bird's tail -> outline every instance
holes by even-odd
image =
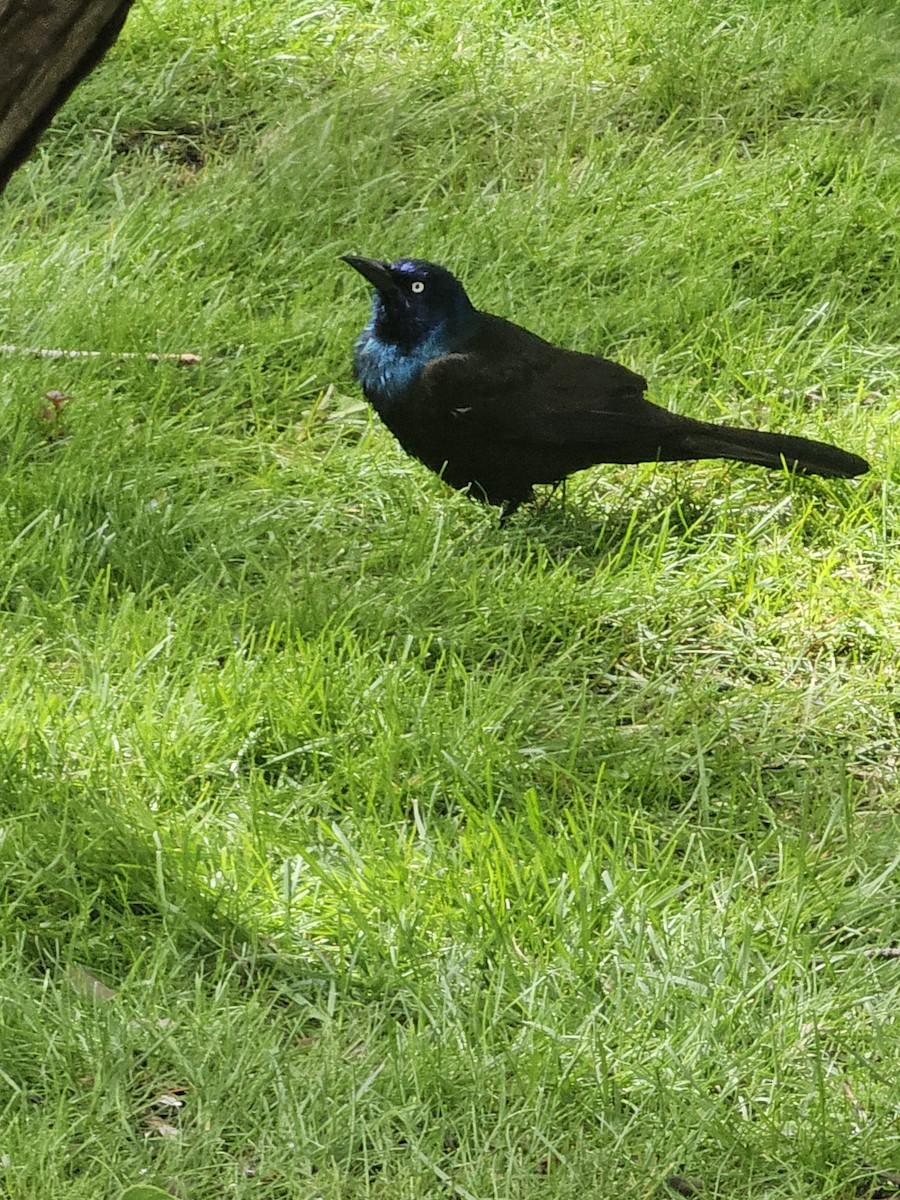
[[[831,477],[853,477],[869,471],[869,463],[862,457],[826,443],[800,437],[728,426],[719,426],[704,422],[691,420],[681,430],[680,445],[672,458],[719,458],[732,459],[778,469],[784,466],[799,473]]]

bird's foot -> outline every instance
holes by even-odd
[[[500,511],[499,524],[501,528],[505,526],[508,520],[518,509],[521,505],[522,501],[518,500],[507,500],[502,503]]]

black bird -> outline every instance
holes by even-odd
[[[669,412],[645,399],[646,379],[626,368],[603,358],[557,347],[521,327],[475,308],[458,280],[446,268],[420,259],[400,259],[392,264],[348,254],[342,258],[375,287],[371,317],[355,344],[354,373],[368,400],[404,448],[456,489],[467,489],[475,498],[502,506],[503,519],[533,497],[533,484],[557,484],[573,472],[597,464],[725,458],[821,476],[853,477],[867,471],[870,465],[861,457],[825,443],[794,436],[717,425]]]

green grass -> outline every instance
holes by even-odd
[[[900,624],[896,426],[900,405],[900,30],[889,2],[584,3],[191,4],[157,0],[133,11],[119,45],[64,109],[0,208],[0,342],[103,351],[87,361],[0,354],[0,932],[0,1193],[12,1200],[118,1197],[128,1185],[151,1182],[180,1196],[408,1200],[675,1196],[666,1179],[705,1197],[852,1200],[886,1194],[897,1164],[900,988],[897,960],[867,953],[900,945]],[[818,436],[870,456],[873,473],[855,482],[808,481],[723,463],[594,469],[506,526],[410,461],[366,411],[349,374],[350,345],[366,314],[366,289],[336,258],[341,253],[426,255],[455,269],[477,303],[576,348],[605,352],[648,373],[656,398],[681,412]],[[121,351],[202,353],[196,368],[116,358]],[[52,388],[71,397],[55,415],[43,394]]]

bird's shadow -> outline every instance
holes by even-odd
[[[609,490],[605,496],[579,489],[575,497],[559,488],[513,514],[501,527],[511,547],[530,553],[537,542],[554,561],[569,561],[578,556],[596,566],[601,563],[613,564],[631,559],[637,545],[661,538],[675,538],[682,549],[702,551],[711,538],[720,534],[725,520],[730,531],[791,519],[792,499],[814,493],[826,505],[835,501],[829,484],[805,478],[792,478],[786,488],[775,490],[743,481],[726,490],[718,487],[713,491],[686,478],[658,475],[625,490]]]
[[[538,499],[533,505],[521,509],[504,523],[503,530],[513,544],[521,544],[523,548],[538,540],[554,558],[567,558],[578,552],[593,560],[620,556],[625,545],[635,540],[638,535],[646,538],[664,531],[681,538],[696,538],[711,530],[717,518],[715,507],[691,494],[689,489],[670,487],[647,494],[620,493],[612,500],[596,502],[585,496],[567,497],[559,491]]]

